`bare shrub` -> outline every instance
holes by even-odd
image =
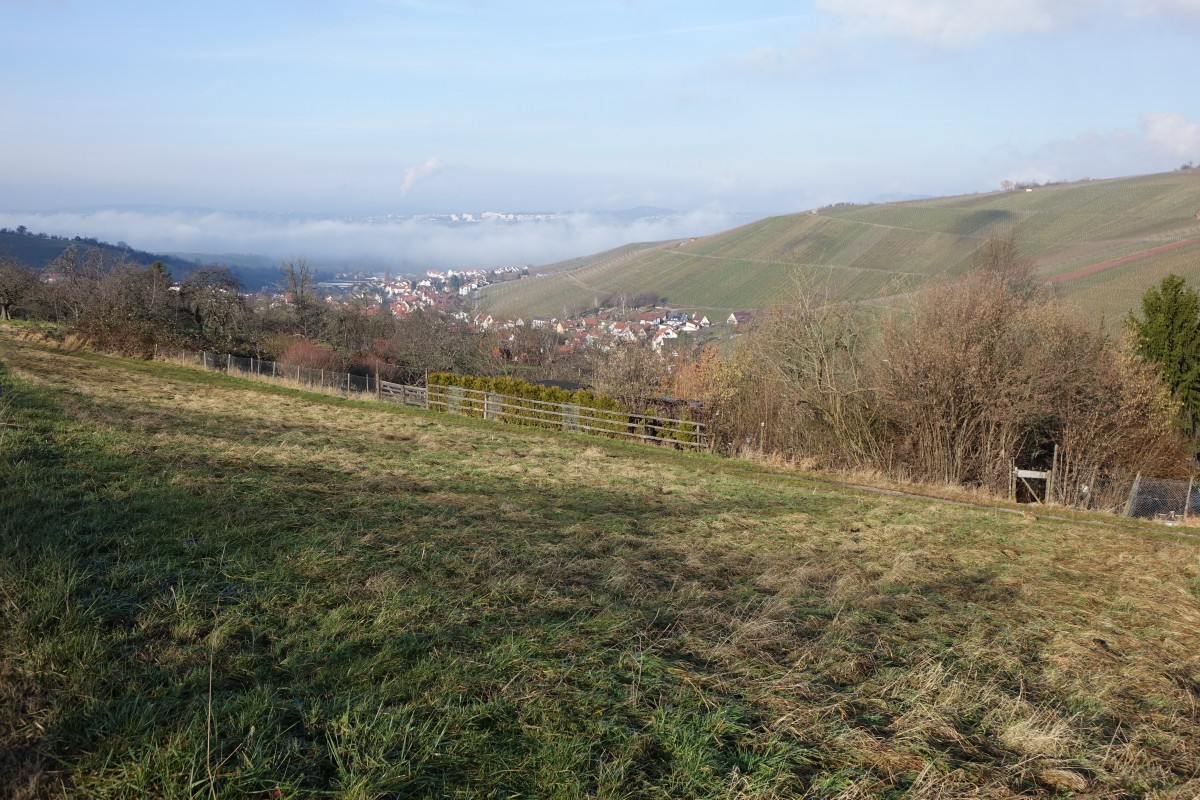
[[[647,400],[664,396],[670,383],[669,362],[662,355],[638,343],[621,343],[606,351],[596,350],[590,352],[592,383],[600,393],[617,399],[633,410],[642,410]]]
[[[21,311],[23,306],[36,304],[36,296],[40,286],[36,272],[9,256],[0,254],[0,320],[12,320],[14,310]]]
[[[920,481],[980,485],[997,494],[1005,491],[1013,460],[1024,466],[1051,466],[1055,445],[1059,448],[1061,500],[1073,503],[1080,499],[1080,486],[1102,484],[1129,470],[1150,469],[1171,473],[1180,466],[1180,439],[1173,429],[1171,401],[1148,373],[1106,337],[1049,294],[996,270],[979,270],[923,291],[908,316],[894,315],[883,327],[883,349],[878,384],[881,413],[888,418],[896,460]]]
[[[710,345],[702,347],[693,353],[683,352],[672,370],[669,391],[673,396],[697,400],[708,400],[712,395],[716,387],[716,383],[722,363],[722,357],[719,347]]]
[[[315,369],[337,371],[342,369],[341,359],[333,351],[318,343],[308,339],[296,338],[282,350],[279,356],[279,362],[286,365]]]
[[[765,452],[782,450],[796,456],[815,457],[828,466],[871,467],[883,462],[880,421],[868,375],[872,356],[874,325],[862,311],[848,306],[823,304],[804,291],[797,291],[789,301],[768,311],[741,340],[722,375],[721,388],[715,393],[721,429],[729,440],[739,446],[755,443]]]

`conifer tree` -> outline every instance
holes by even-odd
[[[1152,287],[1143,295],[1141,303],[1142,319],[1130,314],[1127,321],[1134,335],[1138,352],[1143,359],[1157,368],[1165,382],[1181,405],[1181,426],[1194,441],[1200,431],[1200,295],[1187,285],[1184,278],[1168,274],[1157,287]]]

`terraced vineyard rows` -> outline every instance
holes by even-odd
[[[1184,247],[1119,266],[1073,281],[1063,287],[1064,292],[1079,306],[1095,318],[1103,321],[1108,329],[1114,331],[1119,329],[1126,314],[1139,308],[1140,298],[1148,287],[1156,284],[1169,274],[1181,275],[1194,285],[1200,282],[1200,244],[1192,244]]]

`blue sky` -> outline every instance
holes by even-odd
[[[1003,179],[1073,179],[1169,170],[1200,156],[1200,0],[833,0],[721,3],[638,0],[486,3],[451,0],[315,0],[196,3],[0,0],[0,71],[5,77],[0,132],[0,210],[140,204],[343,213],[479,210],[542,211],[617,209],[639,206],[779,213],[890,194],[939,194],[992,190]]]

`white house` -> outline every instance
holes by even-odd
[[[677,332],[672,327],[661,327],[654,335],[651,340],[651,347],[656,351],[661,349],[667,341],[679,339]]]

